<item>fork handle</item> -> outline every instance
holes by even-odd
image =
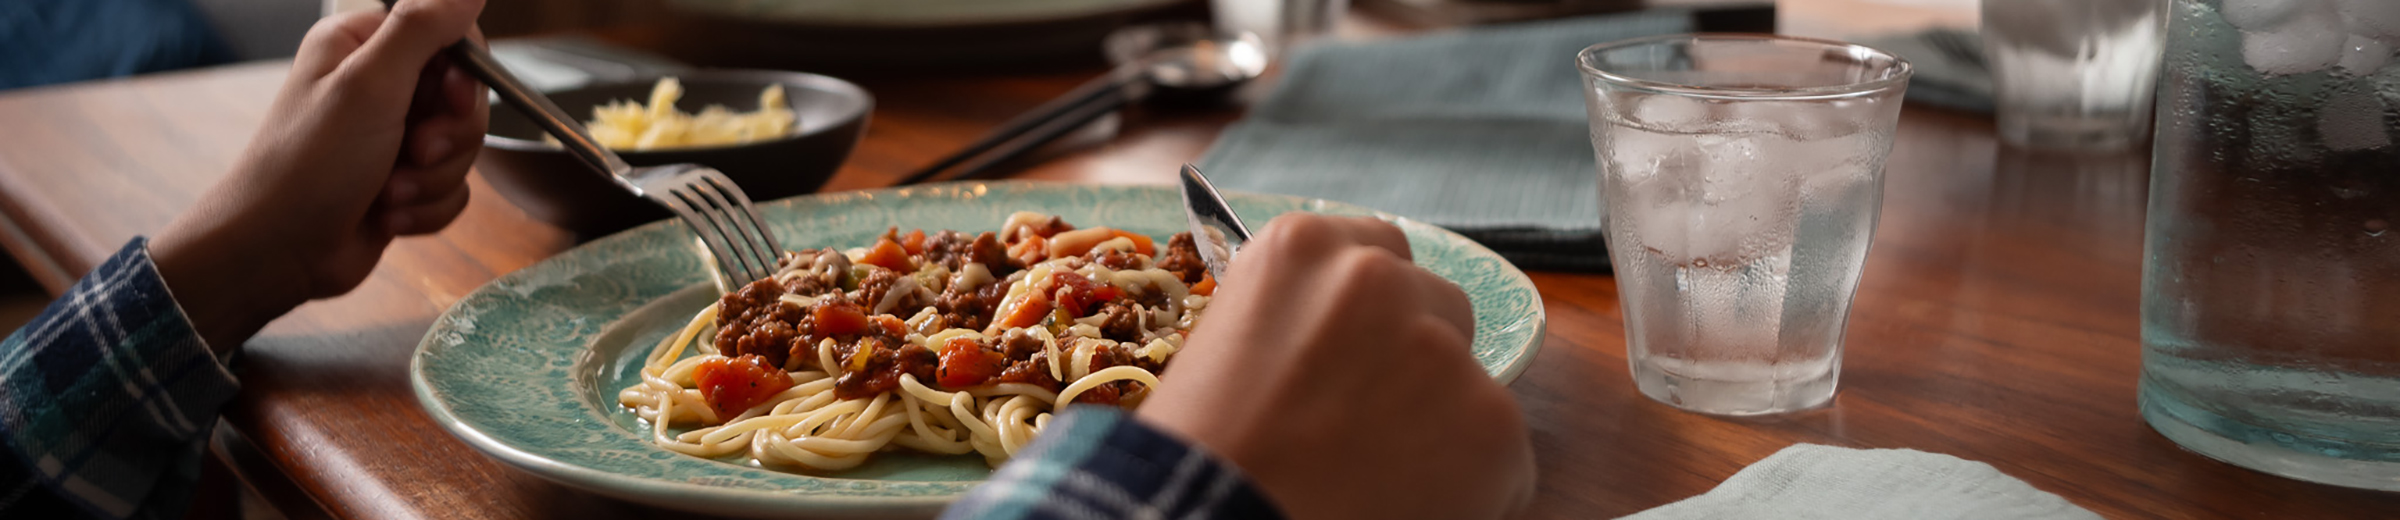
[[[631,167],[617,155],[598,144],[580,122],[546,97],[528,87],[504,68],[487,50],[467,40],[461,40],[444,51],[468,73],[484,83],[507,104],[515,108],[561,142],[569,153],[594,170],[605,175],[638,194],[641,190],[622,177]]]
[[[536,91],[528,87],[500,64],[487,50],[468,39],[462,39],[445,49],[444,53],[458,66],[490,88],[504,103],[513,107],[562,143],[568,152],[595,171],[608,177],[621,187],[638,196],[644,191],[625,176],[632,168],[616,154],[599,145],[573,116]],[[381,0],[388,12],[398,0]]]

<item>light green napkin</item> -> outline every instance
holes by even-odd
[[[1575,54],[1589,45],[1629,38],[1691,31],[1695,23],[1687,10],[1665,10],[1462,30],[1397,40],[1357,43],[1329,42],[1295,52],[1274,92],[1223,135],[1200,163],[1215,184],[1227,189],[1290,194],[1350,202],[1439,225],[1476,239],[1521,266],[1538,269],[1606,269],[1607,259],[1599,231],[1597,178]]]

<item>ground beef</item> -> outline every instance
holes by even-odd
[[[1112,248],[1095,248],[1086,256],[1090,262],[1116,270],[1127,270],[1138,269],[1142,267],[1139,255]]]
[[[1029,359],[1034,356],[1045,352],[1044,342],[1021,329],[1010,329],[1002,335],[996,346],[1003,356],[1012,361]]]
[[[1037,339],[1035,353],[1029,358],[1013,362],[991,381],[998,383],[1022,383],[1034,385],[1054,392],[1063,389],[1063,385],[1051,374],[1047,353],[1039,350]]]
[[[863,308],[871,312],[876,308],[895,285],[899,284],[904,275],[892,270],[879,268],[869,268],[868,274],[859,281],[859,289],[851,300],[859,303]],[[915,292],[902,293],[886,313],[901,316],[913,315],[915,310],[927,306],[922,297]]]
[[[868,336],[860,339],[856,348],[851,348],[837,361],[845,367],[856,366],[855,356],[866,355],[865,369],[845,372],[835,382],[835,396],[840,399],[855,399],[871,397],[898,389],[902,374],[914,376],[922,382],[931,381],[939,359],[931,350],[912,344],[888,341],[880,337]],[[896,344],[901,346],[896,349],[891,346]]]
[[[1172,236],[1165,251],[1155,262],[1156,267],[1173,273],[1186,284],[1197,284],[1206,272],[1206,267],[1200,256],[1196,245],[1190,233],[1184,232]]]
[[[782,286],[770,279],[757,281],[721,298],[715,343],[726,356],[758,355],[777,368],[785,366],[793,340],[803,335],[801,327],[807,312],[795,306],[783,304],[779,298],[786,292]]]
[[[987,326],[999,301],[1005,294],[1005,286],[993,282],[979,289],[999,287],[998,291],[990,290],[966,290],[956,286],[949,287],[934,299],[933,306],[947,327],[980,330]]]
[[[1122,301],[1113,301],[1103,305],[1095,315],[1106,316],[1098,327],[1103,338],[1124,342],[1139,342],[1143,331],[1140,326],[1139,310]]]
[[[1094,386],[1077,395],[1072,402],[1076,403],[1109,406],[1119,406],[1124,393],[1124,387],[1129,386],[1127,381],[1113,381],[1107,383]]]
[[[953,272],[961,270],[966,263],[981,263],[996,276],[1004,276],[1012,267],[1006,248],[993,232],[984,232],[971,237],[957,232],[944,230],[929,236],[923,247],[925,261],[943,266]]]

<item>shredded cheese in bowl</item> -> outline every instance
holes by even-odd
[[[796,116],[790,108],[782,85],[768,85],[760,94],[758,111],[736,112],[719,105],[709,105],[697,114],[675,110],[675,103],[685,91],[677,78],[668,77],[658,80],[647,104],[630,100],[618,100],[593,108],[593,119],[585,123],[593,138],[603,146],[617,150],[641,151],[663,149],[737,145],[782,137],[791,134],[796,125]]]

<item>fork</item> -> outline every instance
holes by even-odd
[[[491,88],[494,93],[552,135],[576,158],[629,192],[672,210],[701,239],[716,266],[716,279],[721,289],[732,290],[775,274],[783,249],[745,193],[721,172],[701,165],[686,163],[644,167],[631,166],[615,153],[598,144],[580,122],[540,93],[527,87],[481,47],[464,40],[446,50],[453,61]]]

